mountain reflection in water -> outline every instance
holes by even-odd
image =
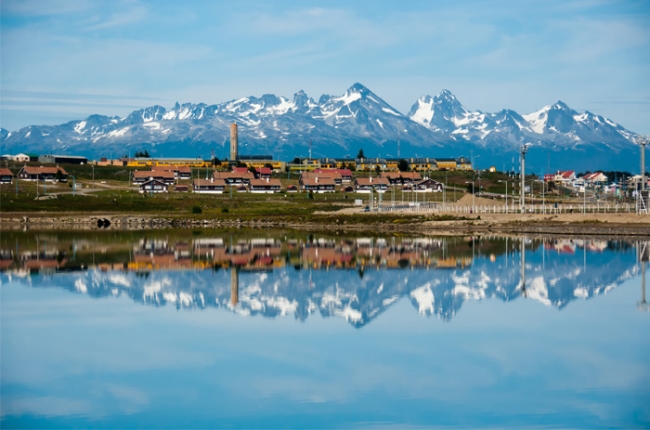
[[[572,301],[591,297],[607,292],[638,273],[639,244],[630,242],[595,240],[533,240],[525,238],[483,237],[355,237],[346,238],[278,232],[265,233],[265,237],[255,237],[259,232],[238,233],[207,231],[198,235],[187,232],[165,232],[93,234],[73,233],[6,233],[2,238],[0,254],[2,277],[19,281],[34,287],[56,287],[97,297],[126,295],[135,301],[155,306],[173,305],[179,308],[224,308],[239,314],[271,317],[294,314],[297,320],[306,320],[312,313],[343,318],[357,328],[366,325],[394,303],[405,297],[421,315],[436,315],[444,320],[452,319],[466,301],[490,298],[508,301],[522,297],[562,309]]]

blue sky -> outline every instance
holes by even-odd
[[[355,82],[361,82],[404,114],[419,97],[449,88],[468,109],[490,111],[510,108],[524,114],[560,100],[579,111],[588,110],[606,116],[635,132],[650,134],[650,1],[479,1],[457,2],[405,1],[301,1],[238,1],[234,2],[176,1],[3,0],[0,4],[1,106],[0,126],[10,130],[34,124],[56,124],[97,114],[124,116],[134,110],[155,104],[171,107],[176,101],[213,104],[251,95],[274,94],[289,97],[301,89],[316,100],[322,94],[341,94]]]

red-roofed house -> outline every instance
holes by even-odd
[[[357,193],[371,193],[374,188],[374,192],[383,193],[387,190],[389,186],[389,182],[387,178],[381,177],[371,177],[367,178],[361,177],[355,178],[355,189]]]
[[[277,193],[281,191],[281,183],[279,179],[254,179],[250,181],[250,193]]]
[[[51,181],[53,182],[57,180],[57,175],[60,171],[60,182],[67,182],[68,173],[61,167],[37,167],[25,166],[18,172],[18,178],[22,180],[31,181]]]
[[[583,176],[583,180],[588,184],[594,185],[608,182],[608,177],[601,172],[592,172],[594,173],[589,173]]]
[[[239,185],[239,184],[247,186],[254,177],[253,173],[244,168],[234,168],[237,169],[244,169],[241,171],[226,172],[216,171],[213,174],[213,179],[221,179],[225,180],[226,184],[231,185]]]
[[[212,180],[196,179],[193,182],[193,189],[194,193],[207,194],[222,194],[225,189],[227,183],[222,179],[213,179]]]
[[[174,184],[175,179],[175,175],[173,171],[163,170],[137,171],[137,170],[133,172],[133,183],[137,185],[142,184],[152,179],[155,179],[162,182],[166,183],[167,185]]]
[[[304,178],[301,178],[300,183],[301,186],[304,191],[311,191],[315,193],[331,193],[335,192],[335,184],[334,180],[330,177],[308,177]]]
[[[272,174],[272,169],[267,167],[263,167],[261,168],[255,168],[255,177],[258,179],[262,179],[267,180],[265,179],[270,179]]]
[[[575,171],[571,170],[567,171],[558,171],[555,175],[555,182],[559,182],[567,184],[574,181],[576,177]]]
[[[9,169],[5,168],[0,168],[0,184],[11,184],[13,181],[14,176],[12,172]]]
[[[184,180],[191,179],[191,166],[180,166],[176,165],[172,166],[162,166],[156,165],[151,167],[151,170],[156,172],[161,171],[169,171],[174,173],[175,179]]]

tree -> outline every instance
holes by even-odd
[[[360,159],[365,158],[365,157],[363,149],[360,149],[357,155],[357,159],[358,158]]]
[[[376,165],[375,166],[375,172],[378,174],[382,173],[381,172],[381,168],[378,164]]]
[[[398,163],[398,168],[400,172],[404,172],[409,171],[409,166],[410,168],[408,161],[405,159],[400,159]]]
[[[294,157],[293,161],[291,162],[294,164],[301,164],[302,162],[301,158],[297,157]]]
[[[150,158],[150,155],[147,150],[143,150],[145,151],[136,151],[135,156],[137,158]]]
[[[221,164],[221,162],[219,158],[218,157],[214,157],[212,160],[212,165],[215,166],[220,166]]]
[[[356,163],[348,163],[347,168],[352,172],[356,171]]]
[[[61,182],[64,178],[64,176],[60,169],[58,169],[56,174],[55,176],[55,180],[56,178],[57,182]]]
[[[467,192],[471,194],[475,193],[474,192],[474,183],[468,183],[467,186]]]

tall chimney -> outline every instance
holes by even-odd
[[[238,127],[236,123],[232,123],[230,129],[230,161],[236,161],[238,158]]]

